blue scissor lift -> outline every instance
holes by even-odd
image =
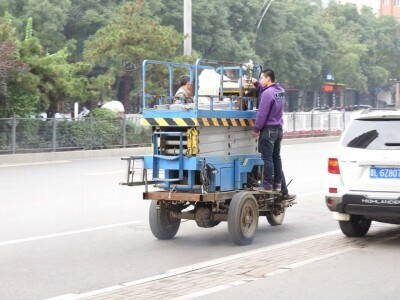
[[[152,155],[124,158],[128,163],[128,176],[126,184],[130,186],[145,185],[146,189],[143,195],[144,200],[153,200],[150,207],[150,226],[153,233],[158,239],[170,239],[176,235],[182,219],[195,220],[199,227],[214,227],[222,221],[227,221],[230,234],[235,243],[242,245],[251,243],[257,229],[259,216],[266,216],[271,225],[280,225],[283,220],[286,208],[294,203],[294,199],[284,199],[282,194],[277,192],[261,192],[254,189],[262,181],[263,162],[258,151],[257,141],[249,135],[256,116],[257,99],[255,87],[246,78],[259,75],[262,66],[250,64],[241,64],[198,59],[195,64],[189,64],[148,60],[143,62],[142,76],[143,90],[143,124],[152,127]],[[168,72],[168,88],[167,95],[152,95],[147,85],[152,69],[163,68]],[[193,98],[185,101],[174,97],[173,82],[178,72],[188,74],[193,84]],[[218,75],[217,92],[209,93],[201,76],[203,71]],[[138,161],[142,161],[142,175],[139,181],[135,179]],[[155,190],[149,191],[149,184],[154,185]]]

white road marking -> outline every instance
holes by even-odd
[[[294,269],[300,267],[319,261],[355,250],[355,248],[349,248],[341,250],[335,252],[323,255],[318,256],[310,259],[295,263],[266,274],[264,274],[264,278],[269,277],[270,277],[284,273]],[[241,280],[227,284],[218,286],[200,291],[176,298],[173,300],[184,300],[195,299],[202,296],[207,295],[225,290],[229,288],[235,287],[244,284],[254,281],[262,280],[263,278],[255,278],[250,281]]]
[[[107,225],[90,228],[79,230],[69,231],[51,234],[26,238],[0,242],[0,247],[3,246],[13,245],[18,244],[29,242],[54,238],[73,235],[78,234],[92,232],[102,230],[109,229],[126,226],[142,223],[142,221],[130,221],[132,222],[127,222]]]
[[[295,245],[308,241],[338,234],[340,231],[336,229],[335,231],[331,231],[320,234],[310,236],[278,244],[244,252],[220,258],[180,268],[170,270],[165,273],[125,283],[111,287],[112,291],[125,288],[126,287],[133,286],[145,283],[162,279],[178,275],[216,265],[229,261],[250,256],[256,254],[264,252],[278,249]],[[95,290],[87,293],[81,294],[73,299],[84,299],[88,297],[104,293],[105,289]],[[231,288],[231,285],[227,286]]]
[[[336,256],[342,254],[355,250],[355,248],[352,248],[351,247],[344,249],[340,250],[327,254],[314,257],[310,259],[294,263],[286,266],[281,269],[285,269],[289,270],[304,266],[309,264]]]
[[[55,297],[49,298],[46,300],[73,300],[77,299],[78,294],[67,294],[59,296]]]
[[[186,300],[193,299],[210,294],[222,291],[232,287],[230,284],[226,284],[228,285],[221,285],[211,288],[189,294],[186,295],[181,297],[173,298],[175,300]]]
[[[71,163],[71,161],[69,160],[59,160],[57,161],[44,161],[40,162],[24,163],[5,164],[0,164],[0,168],[18,167],[29,166],[43,165],[54,164],[60,164]]]
[[[279,269],[275,271],[265,274],[263,275],[266,277],[270,277],[281,274],[281,273],[285,273],[285,272],[289,271],[289,269],[285,269],[281,268],[282,269]]]
[[[114,171],[98,172],[88,173],[84,175],[89,176],[97,176],[108,175],[112,175],[116,174],[125,173],[125,170],[116,170]]]
[[[252,255],[257,254],[264,252],[278,249],[295,245],[308,241],[325,237],[337,234],[341,232],[338,230],[334,230],[320,234],[314,235],[307,237],[293,240],[275,245],[260,248],[232,255],[200,263],[180,268],[170,270],[165,274],[173,274],[169,276],[174,276],[180,274],[196,270],[212,266],[219,264],[236,259],[244,258]]]

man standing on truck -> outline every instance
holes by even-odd
[[[275,82],[275,75],[274,71],[270,69],[266,69],[261,72],[259,81],[253,80],[253,83],[260,92],[260,102],[256,118],[255,125],[251,133],[253,137],[259,138],[259,151],[264,161],[264,170],[263,189],[267,191],[281,191],[283,178],[282,163],[280,153],[283,132],[282,128],[283,124],[283,112],[285,100],[285,90],[279,84]]]

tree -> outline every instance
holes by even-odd
[[[116,10],[117,10],[120,4],[124,2],[123,0],[71,0],[71,7],[68,13],[67,20],[62,32],[67,40],[77,40],[77,49],[76,53],[79,60],[83,51],[84,43],[89,37],[93,35],[102,27],[108,24]]]
[[[0,79],[2,88],[1,97],[2,115],[9,116],[15,114],[22,117],[31,115],[41,111],[48,110],[55,112],[59,103],[72,98],[76,101],[81,100],[85,100],[91,96],[87,89],[87,73],[89,70],[89,64],[77,63],[73,64],[68,61],[70,54],[67,49],[60,50],[53,54],[48,54],[41,44],[38,38],[32,36],[32,21],[28,18],[25,30],[25,39],[21,41],[17,39],[18,36],[17,31],[12,25],[12,18],[9,16],[0,20],[0,74]]]
[[[15,29],[11,26],[12,20],[10,15],[6,14],[4,18],[0,19],[0,117],[6,117],[15,114],[19,115],[21,113],[32,111],[32,104],[28,101],[17,101],[21,99],[15,97],[12,85],[13,80],[26,70],[26,66],[20,59],[17,47],[17,41],[15,37]]]
[[[14,84],[28,93],[39,96],[40,100],[40,110],[47,110],[52,113],[57,112],[57,105],[64,101],[73,99],[74,101],[85,100],[91,97],[90,93],[87,90],[89,65],[82,63],[69,63],[68,59],[70,55],[67,49],[60,50],[53,54],[47,54],[37,38],[33,37],[20,43],[20,52],[21,60],[28,65],[29,71],[24,74]]]
[[[0,117],[4,117],[10,115],[14,112],[16,107],[22,109],[27,108],[21,103],[15,103],[12,96],[9,89],[10,83],[14,77],[25,69],[25,65],[18,59],[18,56],[16,46],[13,42],[10,41],[0,42]]]
[[[398,53],[399,48],[395,42],[398,37],[400,26],[393,18],[380,17],[376,17],[370,9],[366,8],[358,11],[355,5],[340,5],[332,3],[325,12],[326,19],[334,25],[335,29],[333,36],[335,43],[335,49],[330,58],[330,68],[334,74],[337,80],[343,82],[348,86],[363,92],[368,92],[375,95],[376,88],[387,84],[390,75],[398,73],[399,64],[398,60],[394,59]]]
[[[260,0],[251,0],[244,3],[239,1],[225,0],[215,1],[201,0],[193,1],[193,46],[194,50],[199,56],[209,59],[225,60],[240,61],[245,61],[250,59],[257,60],[254,48],[255,28],[256,23],[259,12]],[[183,11],[182,2],[178,1],[173,1],[163,0],[156,15],[162,16],[160,19],[162,25],[172,25],[178,32],[183,33]]]
[[[23,39],[23,33],[25,28],[26,22],[29,18],[33,18],[33,35],[37,37],[41,42],[45,49],[52,53],[66,46],[67,40],[63,33],[63,30],[66,25],[69,12],[71,9],[71,4],[70,0],[43,0],[39,1],[33,0],[0,0],[0,14],[4,14],[7,10],[14,18],[13,22],[20,35],[19,38]]]
[[[272,68],[277,71],[279,81],[291,87],[295,87],[303,89],[312,88],[318,88],[322,82],[324,67],[332,45],[329,33],[333,30],[331,26],[322,20],[322,10],[317,6],[305,0],[284,0],[274,2],[265,18],[263,22],[257,38],[256,51],[259,57],[261,57],[264,66]]]
[[[172,27],[160,25],[157,21],[148,17],[144,13],[146,8],[142,1],[128,2],[115,14],[111,22],[100,30],[90,39],[86,42],[85,58],[95,66],[105,68],[106,72],[97,78],[96,87],[99,90],[103,90],[104,85],[114,85],[118,80],[118,78],[123,78],[123,83],[121,99],[123,102],[126,110],[129,111],[130,105],[130,93],[132,89],[132,74],[126,66],[131,64],[135,64],[140,66],[143,60],[148,58],[161,60],[164,59],[174,59],[177,55],[177,50],[180,46],[182,41],[180,36]],[[115,97],[109,88],[107,97]]]

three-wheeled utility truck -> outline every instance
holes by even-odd
[[[143,125],[152,126],[152,155],[123,157],[127,161],[128,169],[126,185],[131,186],[145,185],[144,200],[151,200],[149,216],[150,228],[155,237],[163,240],[172,238],[176,235],[182,220],[194,220],[198,226],[208,228],[216,226],[223,221],[227,221],[229,232],[234,243],[241,245],[251,244],[257,230],[259,217],[264,215],[272,226],[282,224],[286,209],[294,204],[295,196],[288,196],[280,192],[267,192],[255,189],[262,183],[263,161],[258,150],[258,141],[250,136],[250,132],[254,124],[258,102],[257,92],[250,79],[258,76],[262,67],[251,63],[244,64],[212,61],[200,59],[193,64],[154,61],[148,60],[143,62],[142,70],[143,96]],[[166,95],[152,95],[148,86],[151,75],[150,71],[156,67],[164,67],[168,76],[168,90]],[[190,100],[174,97],[174,82],[178,72],[187,74],[193,84],[192,95]]]

